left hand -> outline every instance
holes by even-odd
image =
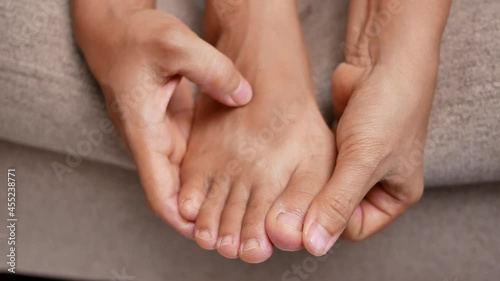
[[[314,255],[323,255],[330,249],[342,233],[344,238],[355,241],[363,239],[377,232],[419,200],[423,192],[423,153],[428,123],[437,76],[441,36],[446,22],[451,0],[435,1],[430,0],[412,1],[375,0],[368,5],[364,0],[351,0],[347,28],[346,62],[338,66],[332,77],[332,88],[335,111],[339,116],[336,132],[336,142],[338,153],[336,164],[332,177],[314,199],[306,214],[303,230],[303,242],[306,249]]]
[[[417,75],[406,75],[397,69],[383,66],[361,67],[344,62],[336,70],[332,79],[335,107],[340,116],[336,132],[338,156],[332,178],[314,200],[309,209],[305,219],[304,232],[304,245],[312,254],[321,255],[330,249],[342,232],[345,239],[358,241],[365,238],[381,229],[419,200],[423,192],[423,151],[436,76],[427,79]]]

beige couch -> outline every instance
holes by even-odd
[[[104,130],[102,124],[108,121],[101,96],[72,39],[67,0],[2,0],[0,4],[0,145],[0,185],[6,183],[6,167],[16,167],[18,180],[18,270],[22,272],[67,277],[121,280],[435,280],[500,280],[500,17],[500,0],[455,0],[443,42],[438,86],[432,114],[425,159],[426,193],[422,201],[388,228],[364,242],[353,244],[341,242],[331,255],[320,261],[303,252],[293,253],[276,252],[268,262],[256,266],[224,259],[213,252],[207,252],[175,233],[155,217],[148,209],[132,163],[115,131]],[[330,74],[342,58],[341,50],[346,18],[347,0],[299,0],[302,24],[310,55],[319,104],[325,118],[331,123],[332,110],[328,91]],[[159,8],[174,13],[196,30],[200,30],[201,5],[196,1],[162,0]],[[6,270],[6,229],[0,227],[0,270]],[[0,222],[6,219],[6,187],[0,193]],[[72,168],[64,173],[54,172],[54,162]]]

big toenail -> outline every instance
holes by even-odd
[[[204,240],[210,240],[212,238],[212,234],[207,230],[199,230],[196,232],[196,236],[201,239]]]
[[[260,247],[260,241],[256,239],[251,239],[244,242],[244,244],[242,246],[241,252],[245,252],[256,248]]]
[[[307,237],[312,246],[315,250],[317,254],[324,255],[333,245],[336,241],[338,239],[339,235],[332,236],[324,227],[317,223],[313,223],[309,229]]]
[[[276,221],[281,223],[290,228],[301,232],[303,224],[302,218],[297,215],[293,213],[286,212],[282,212],[277,215],[276,220]]]
[[[222,237],[221,241],[220,239],[219,247],[221,246],[228,245],[232,245],[233,243],[233,236],[231,235],[227,235],[223,237]]]

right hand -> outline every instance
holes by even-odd
[[[137,10],[117,15],[112,13],[96,28],[90,32],[85,30],[80,33],[79,27],[75,26],[75,36],[95,77],[102,88],[106,101],[108,112],[133,156],[149,204],[153,211],[174,228],[187,237],[193,237],[194,224],[182,218],[178,212],[177,196],[180,184],[179,175],[179,167],[184,156],[192,120],[194,106],[192,92],[185,79],[195,83],[201,91],[227,106],[242,106],[252,99],[252,90],[247,81],[243,78],[229,59],[200,38],[179,20],[172,16],[156,10]],[[85,29],[85,22],[81,28]]]

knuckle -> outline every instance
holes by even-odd
[[[410,205],[413,205],[417,203],[422,198],[424,191],[424,185],[422,181],[421,183],[417,183],[416,185],[412,187],[409,197],[408,201]]]
[[[362,168],[373,169],[378,168],[384,160],[388,157],[389,153],[388,147],[383,140],[373,139],[368,139],[366,138],[355,141],[344,143],[344,145],[339,148],[339,161],[345,161],[358,166]]]
[[[327,215],[329,220],[335,223],[338,223],[344,226],[346,225],[350,217],[350,206],[353,201],[348,199],[349,197],[341,193],[337,193],[337,194],[330,196],[323,197],[319,202],[319,207],[323,214]]]
[[[398,198],[401,203],[409,207],[415,204],[422,198],[424,191],[424,182],[422,174],[418,174],[410,178],[406,178],[403,180],[399,180],[397,176],[396,177],[392,177],[388,180],[387,184],[384,185],[384,189],[388,191],[391,194]]]
[[[180,24],[172,24],[164,27],[159,33],[158,42],[162,45],[159,47],[167,52],[176,53],[180,53],[186,45],[186,33],[190,31]]]

